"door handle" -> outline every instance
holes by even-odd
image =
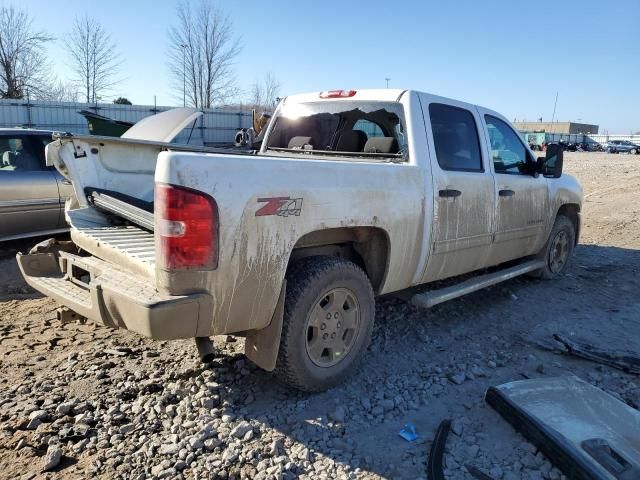
[[[69,180],[65,178],[61,180],[61,183],[65,185],[72,185],[72,182]]]
[[[452,189],[447,189],[443,190],[439,190],[439,196],[442,197],[448,198],[457,197],[461,195],[462,193],[461,191]]]
[[[510,197],[516,194],[515,193],[513,190],[505,189],[499,191],[499,196],[506,197]]]

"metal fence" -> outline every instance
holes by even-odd
[[[0,99],[0,127],[23,127],[85,134],[89,133],[87,120],[77,112],[87,110],[117,120],[135,123],[145,117],[168,110],[175,107],[139,105],[102,104],[71,102],[58,102]],[[204,114],[198,119],[193,127],[189,126],[175,139],[176,143],[187,143],[197,145],[219,145],[233,142],[236,130],[240,128],[247,128],[251,126],[251,112],[247,109],[232,110],[220,109],[203,109]]]
[[[539,132],[520,132],[523,138],[530,143],[534,143],[539,144],[543,142],[555,142],[564,141],[568,143],[584,143],[591,144],[598,143],[604,146],[609,140],[627,140],[640,145],[640,135],[629,135],[589,134],[570,134]]]
[[[588,139],[587,141],[599,143],[603,145],[611,140],[625,140],[630,141],[637,144],[640,144],[640,135],[613,135],[597,134],[595,135],[588,135]]]

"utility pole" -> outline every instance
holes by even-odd
[[[556,109],[558,97],[558,92],[556,92],[556,94],[553,111],[552,118],[551,122],[553,123],[554,119],[555,119]]]
[[[183,107],[186,107],[186,49],[187,45],[186,44],[182,44],[180,45],[183,51]]]
[[[385,79],[386,83],[386,87],[388,90],[389,86],[389,83],[391,79],[392,78],[387,77]]]

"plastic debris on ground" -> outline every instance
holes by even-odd
[[[407,423],[399,433],[399,435],[407,441],[410,442],[415,441],[418,437],[418,433],[417,435],[415,427],[412,423]]]

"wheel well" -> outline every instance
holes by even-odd
[[[580,231],[580,223],[579,218],[580,206],[576,204],[563,204],[558,211],[557,216],[561,215],[565,216],[571,220],[573,224],[575,233],[575,242],[577,245]]]
[[[290,264],[302,258],[319,255],[332,256],[347,258],[363,268],[370,280],[374,291],[378,292],[384,280],[387,269],[389,250],[389,241],[387,233],[383,229],[372,227],[345,227],[320,230],[308,233],[299,239],[294,248],[290,260]]]

